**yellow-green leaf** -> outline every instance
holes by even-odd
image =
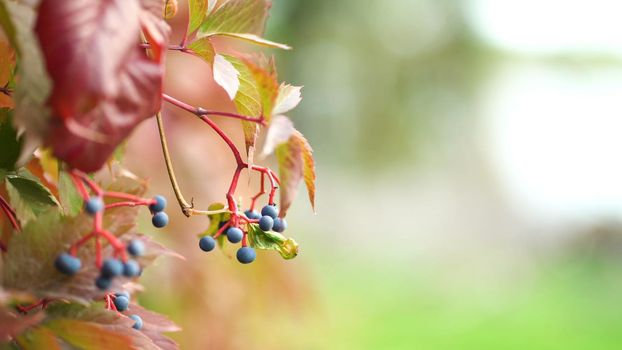
[[[297,256],[299,249],[298,244],[293,239],[285,237],[279,233],[262,231],[257,224],[249,224],[247,229],[249,242],[251,246],[258,249],[271,250],[275,250],[279,252],[284,259],[292,259]]]
[[[246,33],[219,32],[208,35],[211,36],[223,36],[230,37],[243,40],[254,44],[266,47],[283,49],[285,50],[289,50],[292,48],[285,44],[279,43],[262,38],[254,34]]]
[[[205,37],[194,41],[190,43],[187,47],[190,51],[198,56],[211,65],[213,65],[214,61],[215,51],[213,46],[210,41],[209,37]]]
[[[190,34],[196,31],[199,27],[207,14],[208,8],[208,0],[189,0],[188,5],[189,16],[189,20],[187,29],[187,33]]]
[[[261,97],[252,73],[246,64],[241,60],[233,56],[225,55],[225,57],[236,69],[239,73],[239,88],[233,101],[236,107],[237,111],[241,114],[252,117],[259,117],[262,113]],[[246,149],[250,164],[252,161],[258,130],[256,123],[246,121],[242,121]]]
[[[200,26],[199,31],[199,36],[206,36],[218,33],[241,33],[262,34],[270,5],[270,1],[266,0],[229,0],[209,13]]]

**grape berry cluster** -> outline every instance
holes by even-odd
[[[126,193],[105,191],[85,174],[74,170],[69,173],[73,182],[84,201],[84,212],[93,217],[93,230],[76,242],[69,248],[69,252],[65,252],[58,255],[54,263],[57,270],[69,276],[75,275],[83,266],[78,256],[78,249],[91,239],[95,239],[95,264],[101,272],[95,281],[95,285],[102,290],[107,290],[115,277],[124,276],[130,278],[137,277],[142,273],[142,269],[138,262],[130,257],[138,257],[143,255],[145,250],[144,242],[137,240],[132,240],[126,244],[120,240],[114,235],[103,227],[103,219],[104,213],[107,209],[121,207],[147,206],[153,216],[151,221],[155,227],[161,228],[168,224],[168,217],[164,210],[167,205],[166,199],[160,194],[151,199],[145,199]],[[99,238],[106,240],[113,248],[113,256],[103,259],[102,254],[102,245]],[[105,197],[119,200],[108,204],[103,201]],[[89,190],[95,194],[89,194]]]
[[[212,236],[207,235],[200,238],[199,243],[200,249],[206,252],[212,251],[216,245],[215,239],[224,233],[228,241],[235,244],[242,242],[241,246],[236,253],[236,257],[239,262],[243,264],[248,264],[252,262],[256,259],[256,253],[254,249],[248,246],[246,239],[247,233],[240,226],[234,216],[231,220],[219,223],[219,230]],[[239,218],[249,224],[257,223],[259,227],[262,231],[272,231],[282,233],[287,227],[286,219],[278,217],[278,211],[276,205],[272,204],[268,204],[262,208],[261,213],[251,209],[245,211]]]

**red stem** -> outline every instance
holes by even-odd
[[[16,217],[16,214],[14,210],[6,200],[1,196],[0,197],[0,206],[5,214],[9,220],[13,228],[17,231],[21,231],[21,227]],[[6,249],[2,249],[2,250],[6,251]]]
[[[132,207],[144,205],[147,206],[153,204],[151,200],[147,201],[145,201],[133,202],[129,201],[119,202],[112,203],[105,206],[105,209],[109,209],[113,208],[126,206],[128,207]]]
[[[20,313],[25,314],[32,310],[32,309],[36,308],[40,306],[44,309],[46,308],[49,303],[53,301],[53,299],[51,299],[43,298],[32,304],[24,306],[20,306],[20,305],[16,306],[16,307]]]
[[[251,202],[250,209],[251,211],[254,210],[256,203],[257,199],[267,192],[265,192],[265,189],[264,183],[265,181],[265,173],[262,172],[261,175],[260,190],[256,195],[251,198]]]
[[[259,117],[251,117],[229,112],[224,112],[207,110],[200,107],[195,107],[189,104],[179,100],[171,96],[166,94],[162,94],[163,100],[200,117],[210,115],[228,117],[241,120],[258,123],[258,124],[265,125],[265,120],[263,116]]]

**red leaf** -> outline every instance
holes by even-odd
[[[53,149],[56,156],[74,167],[88,172],[96,170],[103,166],[115,148],[133,129],[136,125],[159,110],[162,85],[163,63],[162,51],[169,33],[169,28],[160,17],[162,13],[162,2],[158,0],[78,0],[68,1],[42,0],[35,29],[39,38],[48,71],[53,81],[53,90],[48,101],[52,111],[52,118],[46,141]],[[152,47],[152,59],[137,45],[142,28]]]

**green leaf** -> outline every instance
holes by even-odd
[[[222,212],[224,213],[212,214],[208,215],[209,221],[210,219],[210,224],[206,230],[199,234],[199,237],[207,236],[208,235],[212,236],[216,234],[219,228],[219,224],[222,222],[226,222],[230,220],[231,216],[229,212]],[[208,207],[208,211],[216,211],[225,208],[225,204],[216,202],[218,203],[213,203]]]
[[[69,344],[83,350],[96,350],[101,349],[130,350],[134,349],[130,338],[108,330],[94,323],[86,322],[77,320],[63,319],[59,319],[46,323],[46,327]]]
[[[292,238],[286,238],[279,233],[262,231],[257,224],[248,224],[248,238],[251,246],[258,249],[271,250],[275,250],[279,252],[284,259],[292,259],[296,257],[299,249],[297,244]]]
[[[14,208],[18,217],[23,224],[36,217],[47,210],[51,207],[59,206],[59,204],[50,190],[40,183],[40,181],[25,169],[16,174],[8,174],[6,177],[6,185],[12,205]]]
[[[219,224],[222,222],[226,222],[230,220],[231,216],[229,212],[225,212],[217,214],[212,214],[208,215],[209,221],[210,219],[210,224],[207,229],[199,234],[198,236],[201,237],[209,235],[210,236],[214,236],[219,229]],[[219,210],[225,208],[225,205],[222,203],[213,203],[208,207],[208,211],[214,211]],[[225,236],[224,234],[215,239],[221,249],[224,245],[225,241]]]
[[[298,186],[301,180],[304,179],[307,189],[311,206],[315,211],[315,182],[316,178],[314,161],[311,147],[308,142],[301,133],[295,130],[287,142],[280,144],[276,149],[276,154],[279,166],[279,175],[281,183],[280,192],[280,216],[284,217],[296,195]]]
[[[187,34],[190,34],[196,31],[199,27],[207,14],[208,8],[208,0],[189,0],[188,2],[189,22],[188,20]]]
[[[67,172],[63,170],[59,170],[58,185],[58,190],[61,207],[65,215],[70,216],[75,216],[79,214],[83,205],[83,200],[80,194],[76,188],[70,176]]]
[[[263,32],[268,13],[270,2],[266,0],[229,0],[214,10],[208,15],[200,26],[199,31],[199,36],[206,36],[221,33],[245,33],[260,34]]]
[[[52,331],[44,327],[38,327],[24,334],[17,338],[17,342],[20,348],[26,350],[43,350],[41,349],[52,350],[61,349],[56,337]]]
[[[21,152],[22,143],[22,139],[18,137],[17,132],[12,124],[13,111],[6,108],[0,108],[0,143],[2,150],[0,153],[0,168],[7,170],[13,170]]]

